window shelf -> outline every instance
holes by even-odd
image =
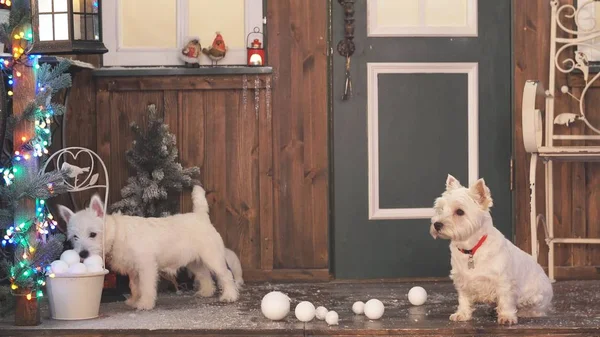
[[[92,72],[95,77],[116,77],[149,76],[170,76],[203,75],[237,75],[270,74],[273,72],[272,67],[267,66],[259,67],[237,66],[202,66],[198,68],[172,67],[106,67],[97,69]]]

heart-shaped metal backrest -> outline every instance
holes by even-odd
[[[39,174],[45,173],[50,163],[54,163],[54,167],[62,169],[69,169],[68,179],[64,179],[64,183],[67,188],[68,193],[79,192],[95,188],[104,189],[105,195],[104,199],[103,226],[103,233],[106,233],[106,218],[109,190],[108,172],[104,163],[100,156],[93,151],[89,149],[81,147],[69,147],[58,151],[48,158]],[[88,159],[90,167],[80,167],[73,164],[79,159]],[[102,252],[103,262],[103,267],[106,268],[105,261],[106,256],[105,247],[105,239],[106,235],[103,234]],[[100,173],[104,173],[104,182],[99,184]],[[100,168],[104,172],[94,172]],[[85,179],[78,179],[82,174]]]

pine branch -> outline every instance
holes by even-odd
[[[54,94],[63,89],[70,87],[72,84],[72,80],[71,75],[67,72],[71,65],[70,61],[66,59],[61,59],[57,65],[53,67],[48,63],[41,65],[38,70],[37,77],[38,85],[42,88],[48,88],[51,93]]]
[[[63,250],[63,246],[66,239],[65,235],[61,234],[54,234],[49,238],[45,244],[41,244],[38,248],[37,246],[35,253],[32,257],[31,262],[32,265],[37,266],[47,265],[59,257]]]
[[[31,23],[31,17],[29,5],[29,1],[23,0],[13,1],[10,12],[8,21],[0,25],[0,41],[6,45],[4,46],[11,46],[12,42],[13,34],[14,29],[27,23]]]
[[[49,104],[49,108],[53,111],[54,115],[56,115],[60,116],[65,114],[66,112],[66,107],[63,105],[59,103],[52,102]]]
[[[37,174],[20,181],[18,184],[12,184],[8,186],[0,186],[0,199],[6,204],[0,215],[0,228],[6,228],[13,220],[13,216],[15,211],[18,206],[18,202],[24,198],[39,199],[46,200],[63,193],[67,192],[67,187],[64,183],[68,175],[68,170],[54,170],[54,171]],[[52,183],[53,189],[51,193],[48,187]]]

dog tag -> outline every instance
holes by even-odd
[[[474,269],[474,262],[473,255],[469,255],[468,262],[468,269]]]

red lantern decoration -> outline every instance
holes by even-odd
[[[259,27],[255,27],[253,32],[249,33],[247,37],[247,64],[250,66],[262,66],[266,63],[265,55],[265,51],[263,46],[261,40],[264,40],[264,35],[260,31]],[[249,41],[252,34],[256,35],[260,35],[260,39],[256,38],[250,43]]]

